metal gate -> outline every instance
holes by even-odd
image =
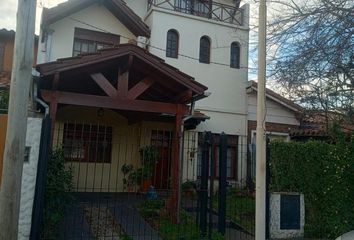
[[[42,225],[36,229],[40,232],[40,239],[163,239],[253,239],[254,223],[254,202],[253,191],[248,189],[243,172],[247,146],[239,141],[238,136],[222,134],[203,133],[193,130],[184,132],[180,138],[168,127],[143,127],[134,125],[123,128],[112,127],[101,123],[93,124],[73,122],[56,123],[52,143],[52,153],[48,159],[44,198],[44,208]],[[172,176],[173,168],[171,161],[174,151],[172,144],[178,137],[180,155],[178,200],[177,209],[174,204]]]

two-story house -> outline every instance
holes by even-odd
[[[247,85],[249,25],[249,5],[240,6],[239,1],[227,0],[126,0],[88,0],[76,1],[70,0],[55,7],[43,10],[38,54],[38,70],[41,74],[42,98],[51,105],[51,117],[55,119],[54,136],[56,145],[70,145],[67,155],[77,166],[79,161],[86,162],[85,171],[95,171],[96,177],[87,181],[87,174],[76,168],[76,181],[79,192],[94,188],[102,180],[107,191],[119,191],[123,189],[121,167],[126,162],[138,165],[139,154],[137,150],[121,151],[121,133],[116,125],[135,128],[144,133],[129,141],[130,146],[140,147],[146,145],[158,145],[160,158],[156,165],[153,183],[159,188],[168,188],[175,168],[183,169],[183,179],[197,179],[200,174],[200,152],[198,153],[198,139],[203,131],[211,131],[217,137],[222,131],[229,135],[227,174],[230,182],[241,183],[246,174],[247,128],[247,96],[245,90]],[[130,99],[160,101],[182,105],[189,109],[188,113],[184,112],[182,121],[194,122],[194,130],[184,130],[184,142],[183,163],[179,166],[173,163],[175,151],[173,144],[175,133],[173,118],[175,111],[167,111],[162,108],[158,111],[148,110],[158,116],[138,114],[143,108],[124,108],[113,112],[111,104],[96,105],[83,100],[81,95],[57,93],[64,92],[116,97],[129,96],[130,90],[134,90]],[[108,134],[103,140],[114,143],[107,147],[100,146],[95,147],[80,143],[81,135],[88,142],[93,133]],[[129,85],[122,96],[119,90],[121,79],[127,69],[134,72],[129,74]],[[109,69],[112,65],[108,51],[120,58],[115,64],[120,70]],[[99,172],[90,167],[94,161],[102,161]],[[216,139],[213,147],[218,150],[218,143]],[[165,118],[157,124],[155,118]],[[116,50],[103,50],[114,46]],[[174,82],[166,79],[181,79]],[[99,124],[106,125],[100,130]],[[90,79],[83,81],[84,76]],[[161,63],[162,67],[155,68]]]

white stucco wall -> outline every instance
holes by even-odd
[[[36,181],[39,153],[41,133],[42,122],[42,118],[28,118],[27,123],[26,146],[31,147],[29,157],[29,161],[24,163],[22,177],[21,197],[20,204],[19,228],[18,237],[19,240],[28,240],[29,238],[31,228],[32,212]]]
[[[46,51],[50,51],[50,57],[49,61],[54,61],[59,58],[71,57],[73,50],[74,33],[75,27],[87,29],[95,31],[104,31],[115,34],[120,35],[120,43],[127,43],[131,39],[136,39],[136,37],[120,22],[117,19],[113,14],[102,5],[95,4],[75,13],[70,16],[56,22],[48,27],[53,30],[52,37],[52,42]],[[40,40],[40,45],[38,49],[38,56],[37,63],[42,63],[46,61],[43,50],[45,49],[44,44]],[[81,23],[75,20],[83,22]]]
[[[152,30],[150,44],[155,46],[150,48],[150,52],[164,59],[170,64],[182,71],[192,76],[199,82],[207,86],[211,95],[205,99],[197,102],[196,109],[201,110],[212,118],[199,127],[198,131],[209,130],[218,133],[224,131],[229,134],[246,135],[247,103],[247,97],[244,89],[247,85],[248,47],[248,28],[222,23],[216,21],[181,13],[158,9],[154,9],[145,20]],[[179,59],[165,58],[165,52],[153,47],[165,49],[167,30],[174,29],[178,31],[179,35]],[[200,38],[205,35],[211,39],[211,62],[220,63],[223,65],[213,63],[207,64],[199,63],[199,44]],[[241,69],[230,68],[230,44],[235,41],[239,42],[241,46]],[[192,57],[192,59],[180,55],[185,55]]]
[[[267,114],[266,118],[266,122],[279,123],[293,125],[300,125],[300,124],[299,120],[295,117],[295,112],[287,108],[276,102],[267,98],[266,103]],[[257,97],[256,93],[253,92],[248,94],[248,119],[252,121],[256,121],[257,103]]]

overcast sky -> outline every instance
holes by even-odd
[[[16,18],[17,6],[18,0],[0,0],[0,29],[5,28],[9,30],[15,30],[16,26]],[[39,34],[39,30],[40,18],[43,6],[46,7],[50,7],[58,4],[59,3],[66,1],[67,0],[37,0],[36,22],[36,34]]]

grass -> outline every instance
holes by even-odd
[[[142,205],[139,210],[140,214],[149,222],[151,226],[159,232],[160,236],[163,240],[181,240],[179,239],[188,240],[199,240],[203,238],[196,223],[195,218],[190,214],[185,211],[181,210],[180,215],[180,224],[174,224],[171,219],[166,210],[161,204],[162,202],[158,200],[147,200]],[[215,232],[213,232],[210,240],[224,240],[223,236]]]
[[[228,191],[226,199],[226,213],[227,219],[229,219],[241,226],[245,230],[250,233],[254,233],[255,225],[255,199],[252,197],[246,194],[241,190],[233,188]],[[218,199],[216,198],[213,204],[214,208],[217,212],[218,206]]]

